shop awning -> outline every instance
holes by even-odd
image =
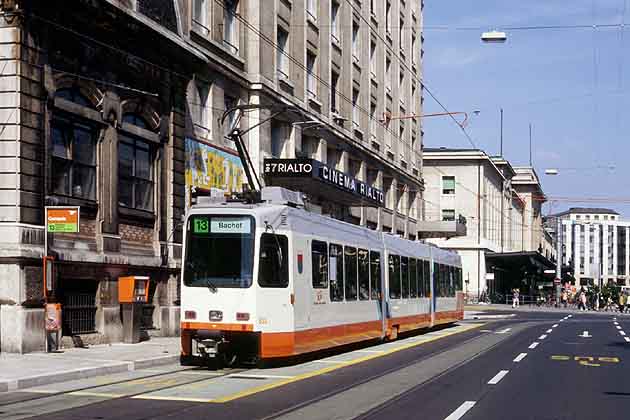
[[[556,264],[537,251],[528,251],[526,252],[489,253],[485,254],[487,267],[498,268],[504,271],[538,272],[542,275],[545,270],[556,269]]]

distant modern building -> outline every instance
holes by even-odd
[[[557,218],[560,218],[562,227],[561,231],[562,263],[570,267],[576,280],[576,285],[594,285],[613,283],[619,285],[630,285],[630,221],[622,221],[618,212],[610,209],[600,208],[570,208],[570,209],[547,218],[545,223],[553,231],[557,230]]]
[[[534,169],[530,167],[514,167],[502,157],[491,157],[481,150],[467,149],[426,148],[423,155],[425,185],[425,223],[436,223],[458,219],[461,215],[466,221],[466,236],[431,235],[423,236],[436,245],[458,251],[462,258],[464,280],[469,294],[477,296],[486,290],[491,294],[506,294],[513,287],[520,287],[523,291],[545,282],[544,271],[555,268],[553,261],[555,253],[551,236],[542,228],[541,205],[546,200]]]

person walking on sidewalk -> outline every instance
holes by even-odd
[[[513,302],[512,307],[515,308],[519,307],[519,291],[516,287],[516,289],[513,289]]]
[[[586,300],[587,302],[586,294],[582,291],[580,295],[580,309],[583,311],[587,310],[586,309]]]
[[[625,294],[621,293],[619,295],[619,304],[618,311],[621,313],[623,313],[625,308],[626,302],[626,298]]]
[[[567,309],[568,295],[566,289],[564,289],[561,296],[562,303],[565,309],[566,307]]]

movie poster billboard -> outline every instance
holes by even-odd
[[[185,169],[186,185],[189,187],[193,186],[198,190],[209,191],[215,194],[221,194],[227,192],[241,192],[244,178],[243,167],[238,156],[234,153],[228,152],[191,138],[186,138],[185,143],[185,153],[186,165]]]

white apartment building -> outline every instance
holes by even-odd
[[[424,212],[426,222],[455,221],[462,215],[466,220],[466,235],[448,238],[439,234],[425,237],[436,245],[458,251],[462,258],[463,274],[469,295],[477,295],[486,290],[500,293],[505,289],[509,290],[510,285],[535,275],[541,280],[544,269],[550,269],[553,255],[552,237],[543,230],[540,210],[544,197],[540,184],[533,168],[515,168],[503,157],[491,157],[481,150],[471,149],[428,149],[424,149],[425,207]]]
[[[555,227],[560,217],[562,227],[561,232],[562,262],[570,267],[577,285],[598,285],[601,278],[601,284],[613,283],[619,285],[630,285],[630,221],[622,221],[618,212],[610,209],[598,208],[572,208],[547,219],[548,226]]]

